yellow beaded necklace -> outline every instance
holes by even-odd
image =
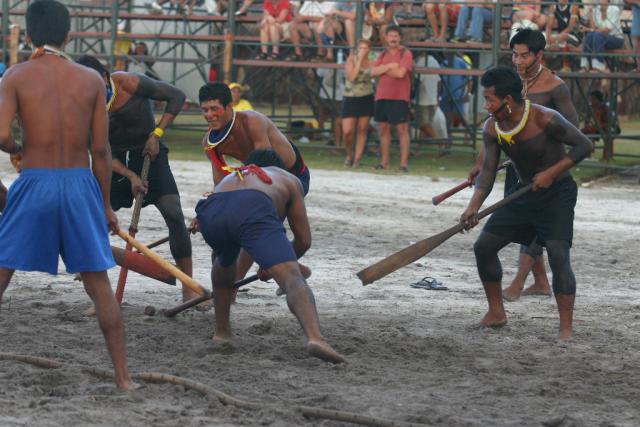
[[[513,138],[520,132],[521,132],[526,125],[529,117],[531,101],[529,99],[525,99],[525,106],[524,110],[523,115],[520,121],[512,130],[508,131],[503,131],[499,126],[497,121],[494,122],[494,128],[496,132],[498,139],[498,143],[501,144],[503,139],[509,145],[517,143]]]

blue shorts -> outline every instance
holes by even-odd
[[[310,186],[310,172],[307,166],[301,174],[295,176],[299,179],[303,187],[304,197],[308,194]]]
[[[630,34],[633,37],[640,37],[640,6],[636,5],[632,5],[632,25],[631,29]]]
[[[278,264],[297,260],[293,247],[287,238],[285,229],[269,196],[263,192],[250,189],[216,193],[198,202],[196,210],[200,231],[206,241],[212,248],[222,266],[227,267],[235,262],[241,248],[248,252],[261,268],[266,269]]]
[[[0,221],[0,267],[26,271],[39,271],[56,274],[58,270],[58,256],[62,255],[68,273],[105,271],[115,265],[110,246],[104,208],[101,193],[96,180],[88,168],[72,168],[70,169],[24,169],[17,180],[10,186],[6,205]]]

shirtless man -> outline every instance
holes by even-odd
[[[8,190],[7,189],[1,181],[0,182],[0,212],[2,212],[4,208],[6,201],[7,192]]]
[[[231,339],[229,316],[232,293],[236,275],[236,263],[241,247],[245,249],[267,274],[271,276],[285,292],[289,308],[298,319],[307,338],[307,351],[312,356],[335,363],[343,362],[344,358],[334,350],[322,337],[313,294],[305,281],[297,260],[304,255],[311,245],[311,233],[304,202],[303,186],[297,178],[285,170],[281,158],[272,150],[256,150],[244,161],[247,165],[236,170],[218,183],[212,195],[197,204],[196,209],[198,226],[205,240],[216,253],[211,275],[213,285],[215,316],[214,343],[225,343]],[[286,218],[294,236],[293,242],[289,242],[282,222]]]
[[[537,30],[523,29],[516,33],[509,42],[512,50],[512,61],[523,82],[523,96],[535,103],[556,110],[574,126],[578,126],[578,115],[572,102],[568,86],[553,72],[541,64],[546,43],[543,33]],[[536,243],[535,239],[527,245],[521,245],[518,270],[510,286],[504,289],[504,298],[508,301],[516,301],[521,295],[551,295],[551,289],[546,274],[542,247]],[[505,187],[505,194],[518,182],[518,178],[513,168],[509,166],[506,170]],[[480,170],[483,159],[482,150],[476,164],[470,173],[470,179],[474,180]],[[523,291],[526,278],[531,270],[534,277],[534,284]]]
[[[478,224],[477,212],[493,187],[501,149],[510,158],[520,179],[517,185],[508,190],[512,192],[529,183],[533,183],[533,190],[495,212],[487,222],[474,246],[477,265],[490,309],[480,323],[485,326],[498,327],[506,324],[507,320],[503,305],[501,284],[502,274],[498,251],[511,242],[526,244],[536,237],[538,243],[546,247],[553,276],[552,284],[559,311],[560,323],[560,339],[567,340],[571,338],[573,310],[575,295],[575,280],[570,263],[570,248],[572,243],[574,210],[577,194],[577,187],[568,170],[591,153],[592,147],[590,140],[556,111],[534,104],[522,97],[523,83],[516,72],[506,67],[497,67],[486,72],[481,79],[486,110],[493,116],[485,124],[483,133],[485,157],[473,196],[461,219],[468,229]],[[568,154],[564,145],[572,146]]]
[[[109,204],[111,159],[108,141],[106,105],[104,85],[96,74],[72,62],[61,50],[68,40],[70,24],[69,13],[65,6],[55,0],[37,0],[29,5],[26,15],[27,40],[35,49],[32,60],[15,65],[6,72],[0,85],[0,148],[9,154],[19,151],[11,131],[12,120],[18,114],[23,129],[22,172],[10,189],[0,225],[0,302],[15,269],[57,274],[58,258],[61,254],[68,272],[80,272],[87,293],[93,301],[100,326],[114,366],[116,385],[122,389],[132,389],[136,386],[131,380],[128,372],[122,319],[119,306],[112,292],[106,269],[115,266],[109,245],[108,230],[117,231],[117,219]]]
[[[285,170],[291,173],[299,179],[305,195],[309,192],[310,174],[299,151],[295,145],[289,141],[268,117],[256,111],[249,111],[237,112],[233,110],[231,93],[227,85],[220,83],[207,83],[199,89],[199,100],[203,115],[210,128],[202,141],[206,156],[211,160],[214,184],[218,185],[224,177],[230,173],[223,156],[230,156],[244,163],[252,151],[260,149],[272,149],[279,155],[283,162]],[[237,272],[239,280],[243,278],[251,266],[251,260],[245,255],[241,254]]]
[[[165,130],[180,112],[186,96],[177,88],[169,84],[137,73],[119,72],[109,74],[102,64],[95,58],[90,56],[83,56],[77,60],[78,63],[95,70],[101,75],[107,88],[107,107],[109,114],[109,140],[113,154],[113,167],[111,205],[116,211],[122,207],[131,207],[136,194],[142,190],[145,194],[143,206],[154,204],[163,217],[169,230],[169,241],[171,253],[178,267],[189,276],[192,276],[192,256],[190,236],[186,227],[176,183],[168,163],[168,148],[160,142]],[[147,182],[143,183],[140,178],[144,158],[146,154],[150,155],[152,161]],[[152,101],[166,101],[165,111],[156,125]],[[182,294],[185,301],[199,296],[183,284]]]

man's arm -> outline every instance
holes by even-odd
[[[132,194],[135,196],[141,191],[146,194],[148,190],[148,182],[142,182],[141,178],[137,174],[126,167],[120,160],[116,158],[112,158],[111,166],[113,171],[114,172],[126,178],[130,181]]]
[[[93,113],[91,127],[91,135],[90,150],[92,162],[92,170],[95,177],[101,190],[106,218],[110,229],[114,232],[118,230],[118,223],[117,218],[110,205],[110,191],[112,167],[111,164],[111,153],[110,146],[108,142],[108,117],[106,109],[106,92],[105,87],[98,75],[95,76],[97,92]]]
[[[303,191],[301,183],[296,179],[295,186],[292,182],[291,189],[291,198],[288,205],[287,214],[287,220],[294,237],[292,244],[297,258],[301,258],[311,246],[311,232],[306,210]]]
[[[556,111],[557,111],[568,121],[575,126],[578,126],[578,114],[572,101],[571,94],[567,85],[564,82],[552,90],[552,101]]]
[[[476,180],[475,189],[472,197],[466,209],[463,213],[460,220],[465,224],[467,229],[474,227],[478,222],[477,214],[480,208],[492,190],[495,180],[498,163],[500,156],[500,151],[497,139],[489,130],[489,126],[493,126],[493,120],[488,120],[485,124],[485,128],[483,134],[484,157],[480,173]]]
[[[180,112],[185,101],[186,97],[184,93],[174,86],[165,82],[154,80],[146,76],[139,74],[134,74],[136,79],[125,80],[128,85],[135,85],[135,87],[129,87],[126,89],[132,93],[154,100],[166,102],[165,110],[155,129],[150,135],[144,149],[145,154],[149,153],[154,160],[159,151],[159,142],[166,129]]]
[[[411,53],[406,47],[404,52],[401,56],[400,63],[395,67],[388,71],[387,74],[392,77],[400,79],[404,78],[405,75],[413,69],[413,58]]]
[[[13,82],[13,75],[15,74],[11,68],[5,74],[0,85],[0,149],[5,152],[11,154],[19,152],[20,148],[15,142],[12,132],[12,123],[17,111],[17,94]]]
[[[583,133],[570,123],[560,114],[553,112],[553,116],[546,126],[546,133],[553,136],[559,142],[572,147],[567,154],[567,155],[553,165],[534,176],[533,181],[533,192],[540,188],[547,188],[551,186],[556,178],[587,157],[593,150],[593,143]]]

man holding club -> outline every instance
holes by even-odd
[[[68,39],[70,24],[69,12],[63,4],[53,0],[36,0],[30,4],[26,12],[27,40],[34,48],[31,60],[11,67],[4,75],[0,84],[0,149],[10,154],[22,150],[21,174],[10,188],[0,224],[0,301],[16,269],[26,271],[40,271],[57,274],[60,254],[69,273],[81,273],[85,289],[95,305],[97,318],[114,366],[114,381],[119,388],[129,390],[136,388],[128,372],[121,311],[112,291],[106,270],[114,266],[107,230],[118,231],[118,222],[109,202],[111,166],[104,85],[96,74],[74,63],[62,50]],[[14,141],[11,124],[17,114],[20,120],[24,137],[21,149]]]
[[[307,285],[297,259],[304,255],[311,245],[311,233],[304,202],[304,191],[301,183],[294,175],[286,171],[279,156],[272,150],[256,150],[245,160],[246,166],[236,169],[217,184],[213,194],[196,205],[197,224],[205,240],[215,252],[211,276],[214,293],[215,325],[214,343],[225,343],[231,339],[229,316],[236,271],[237,259],[241,248],[245,249],[267,275],[272,276],[286,295],[288,307],[298,319],[307,338],[307,350],[310,355],[334,363],[340,363],[345,360],[322,337],[313,294]],[[282,222],[286,218],[294,237],[293,243],[288,241]]]
[[[486,110],[493,116],[484,125],[484,160],[472,199],[460,220],[468,230],[478,223],[478,210],[491,191],[494,183],[501,150],[510,158],[519,177],[519,183],[510,192],[531,183],[533,190],[496,211],[488,221],[474,246],[479,274],[482,281],[489,306],[488,312],[481,321],[483,326],[499,327],[508,323],[503,305],[501,284],[502,271],[497,252],[511,242],[527,244],[537,235],[537,243],[546,247],[553,276],[552,284],[559,311],[561,340],[571,339],[576,282],[570,264],[570,248],[572,244],[574,210],[577,194],[577,187],[568,170],[592,152],[591,141],[558,113],[524,99],[522,95],[523,83],[516,72],[506,67],[497,67],[486,72],[481,79]],[[573,147],[567,154],[564,144]]]

